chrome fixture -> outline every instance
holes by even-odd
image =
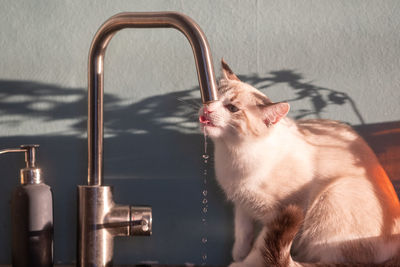
[[[151,235],[152,225],[152,215],[150,207],[121,206],[114,203],[112,199],[112,186],[103,186],[103,79],[105,51],[109,42],[116,32],[125,28],[174,28],[182,32],[188,39],[192,47],[196,65],[202,100],[205,103],[217,100],[217,89],[209,46],[206,37],[200,28],[191,18],[176,12],[146,12],[142,13],[120,13],[110,18],[100,27],[93,40],[90,48],[88,70],[88,186],[78,186],[78,261],[77,265],[84,267],[94,266],[98,267],[105,266],[112,266],[113,244],[113,236]]]
[[[20,183],[23,184],[39,184],[42,182],[41,175],[41,171],[36,165],[36,152],[39,146],[40,145],[33,144],[35,145],[21,145],[20,148],[12,148],[0,150],[0,154],[15,152],[24,152],[25,154],[25,159],[26,167],[20,171]]]

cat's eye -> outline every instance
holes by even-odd
[[[234,113],[239,111],[239,107],[238,109],[235,105],[229,104],[225,106],[231,113]]]

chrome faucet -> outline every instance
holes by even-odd
[[[90,267],[112,266],[113,248],[113,237],[118,236],[150,235],[152,230],[152,212],[150,207],[138,207],[126,205],[118,205],[113,202],[112,187],[103,185],[103,85],[104,59],[107,46],[114,34],[118,31],[125,28],[174,28],[182,32],[188,39],[193,50],[197,71],[202,100],[203,104],[217,100],[217,89],[209,46],[206,37],[200,28],[191,18],[176,12],[146,12],[142,13],[120,13],[107,20],[100,28],[93,39],[89,53],[88,76],[88,185],[78,186],[78,253],[77,266]]]

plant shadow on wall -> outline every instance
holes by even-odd
[[[305,101],[310,103],[312,108],[298,110],[296,116],[293,117],[296,119],[302,119],[307,117],[316,118],[323,118],[322,113],[331,105],[335,105],[342,106],[346,104],[350,105],[352,111],[357,118],[360,124],[366,124],[354,101],[347,93],[319,86],[312,83],[304,81],[303,75],[293,70],[281,70],[277,71],[271,71],[267,77],[259,77],[258,75],[238,76],[244,81],[251,84],[260,90],[273,88],[273,86],[280,84],[284,84],[292,90],[296,94],[295,98],[284,100],[288,102]]]
[[[114,185],[114,201],[119,204],[148,205],[153,207],[154,228],[152,237],[121,238],[116,240],[115,263],[120,262],[126,264],[149,260],[154,260],[165,263],[201,262],[201,190],[203,168],[201,157],[203,150],[203,139],[198,129],[197,115],[198,102],[191,109],[176,99],[190,102],[196,99],[193,95],[199,94],[198,89],[194,89],[149,97],[132,104],[126,104],[125,100],[107,91],[104,96],[105,112],[105,125],[104,158],[105,184]],[[76,228],[76,186],[87,184],[87,148],[86,133],[87,111],[87,91],[83,88],[66,88],[55,85],[31,82],[1,80],[0,85],[0,148],[12,147],[28,143],[37,143],[41,145],[38,156],[38,165],[42,168],[45,181],[52,187],[54,194],[55,232],[55,263],[71,263],[75,260]],[[24,166],[23,156],[11,154],[0,157],[0,168],[2,172],[2,186],[3,194],[0,194],[0,209],[3,214],[10,214],[10,202],[11,192],[18,183],[18,170]],[[11,224],[7,216],[3,216],[0,222],[0,262],[10,263]],[[210,241],[210,246],[217,247],[213,252],[217,262],[229,256],[229,247],[224,243],[232,241],[222,236],[225,231],[217,226],[212,228],[216,232],[214,241]],[[209,182],[209,201],[214,204],[223,202],[223,194],[219,190],[211,176]],[[229,212],[223,203],[209,209],[208,216],[211,225],[213,218],[230,217]],[[223,227],[231,223],[228,218]],[[169,245],[174,239],[174,246]],[[213,258],[210,252],[209,259]]]
[[[198,87],[186,90],[151,96],[132,103],[105,89],[104,101],[105,119],[104,161],[105,183],[114,185],[116,204],[144,204],[153,206],[154,226],[152,237],[116,239],[115,263],[135,263],[145,260],[155,260],[161,263],[176,264],[187,262],[200,263],[201,243],[200,203],[201,197],[203,140],[197,124],[197,113],[201,103]],[[71,263],[75,258],[76,202],[76,185],[86,184],[87,164],[86,122],[87,118],[87,93],[85,88],[67,88],[44,83],[1,80],[0,85],[0,148],[29,143],[39,143],[41,147],[38,161],[43,170],[46,182],[53,187],[55,206],[55,259],[64,263]],[[264,77],[253,75],[239,76],[242,80],[262,89],[274,90],[274,85],[285,83],[297,96],[288,102],[310,102],[312,106],[297,111],[296,118],[321,117],[329,105],[342,106],[347,103],[363,125],[364,121],[353,100],[346,93],[305,82],[301,74],[291,70],[272,71]],[[232,214],[223,200],[224,196],[211,176],[209,182],[209,213],[208,254],[209,263],[223,265],[229,263],[232,238]],[[20,155],[8,155],[0,158],[0,167],[3,175],[2,184],[4,193],[0,195],[0,213],[9,214],[9,201],[12,189],[17,185],[18,169],[24,164]],[[10,262],[10,223],[6,215],[0,220],[0,262]],[[19,134],[9,136],[13,131]],[[174,239],[174,246],[169,245]]]

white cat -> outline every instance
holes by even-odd
[[[241,82],[222,59],[222,77],[218,93],[219,100],[205,105],[200,111],[199,119],[207,134],[214,142],[215,169],[218,182],[225,192],[227,199],[233,202],[235,207],[235,241],[232,253],[234,261],[229,267],[243,266],[248,267],[264,266],[264,238],[269,230],[267,226],[274,222],[283,209],[289,205],[298,205],[304,214],[304,219],[291,246],[292,259],[289,254],[286,266],[299,266],[296,262],[319,263],[382,263],[395,257],[400,248],[400,207],[398,198],[391,183],[376,157],[365,141],[348,126],[335,121],[325,120],[308,120],[294,121],[286,117],[290,107],[288,103],[274,103],[259,91],[248,84]],[[264,226],[258,238],[254,239],[254,222],[259,222]]]

